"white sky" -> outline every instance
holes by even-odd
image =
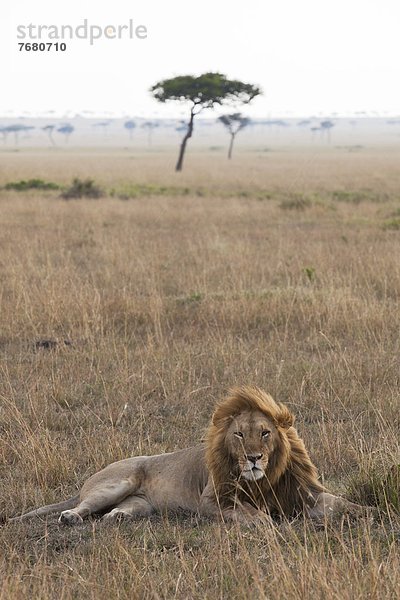
[[[69,0],[64,3],[54,0],[0,0],[0,47],[2,86],[0,97],[0,115],[12,110],[17,114],[26,111],[36,114],[52,109],[59,113],[91,110],[99,114],[143,116],[181,116],[184,108],[173,104],[161,105],[152,100],[147,90],[157,80],[179,74],[220,71],[231,77],[261,85],[265,93],[246,112],[253,116],[286,116],[374,111],[390,114],[400,114],[400,4],[398,0],[150,0],[115,0],[109,3],[96,0]],[[92,25],[117,25],[127,23],[129,19],[148,28],[148,40],[100,40],[92,46],[84,40],[66,40],[67,52],[26,53],[18,51],[17,25],[39,24],[48,25],[80,25],[86,17]]]

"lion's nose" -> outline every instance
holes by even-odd
[[[260,460],[262,458],[263,454],[254,454],[250,455],[247,455],[246,458],[255,465],[259,459]]]

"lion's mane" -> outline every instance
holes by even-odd
[[[233,507],[237,503],[249,502],[256,507],[271,514],[278,514],[282,516],[291,516],[303,510],[306,505],[314,505],[317,495],[325,489],[318,480],[317,469],[313,464],[303,443],[293,426],[294,417],[284,405],[276,403],[271,396],[257,388],[244,386],[230,390],[230,395],[217,405],[206,437],[206,458],[207,466],[212,477],[218,503],[223,508]],[[265,477],[254,482],[239,480],[238,466],[228,450],[225,441],[226,433],[232,418],[245,411],[260,411],[275,423],[278,434],[278,444],[270,457]]]

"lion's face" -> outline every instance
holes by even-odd
[[[232,418],[231,422],[226,431],[226,443],[229,453],[237,462],[241,478],[251,481],[259,480],[264,477],[268,465],[269,459],[278,442],[278,432],[273,422],[269,419],[260,411],[245,411]]]

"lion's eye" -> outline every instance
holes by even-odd
[[[266,439],[271,433],[271,431],[269,430],[263,430],[262,433],[262,438]]]
[[[242,432],[238,431],[234,432],[234,435],[240,438],[243,438],[244,437]]]

